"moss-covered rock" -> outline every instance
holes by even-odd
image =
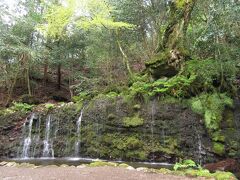
[[[213,145],[213,152],[219,155],[223,155],[225,152],[225,145],[224,145],[220,143],[214,142]]]
[[[139,117],[140,116],[136,115],[133,117],[127,117],[123,118],[123,123],[125,127],[133,127],[142,126],[144,123],[144,119]]]
[[[110,162],[100,161],[96,161],[91,163],[87,166],[92,167],[97,167],[106,166],[110,166],[115,167],[119,165],[116,163]]]

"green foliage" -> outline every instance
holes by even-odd
[[[184,74],[193,74],[196,76],[196,80],[194,84],[196,88],[214,89],[214,83],[216,87],[217,86],[222,86],[227,90],[232,90],[228,88],[230,87],[228,86],[232,87],[235,79],[236,79],[237,70],[236,65],[234,62],[230,61],[219,62],[219,61],[212,59],[207,59],[203,60],[192,60],[187,62],[185,67]]]
[[[169,174],[183,175],[187,176],[200,177],[213,178],[217,180],[223,180],[227,179],[232,180],[236,180],[236,178],[232,173],[228,172],[218,171],[214,173],[210,173],[209,170],[205,169],[204,169],[200,166],[195,163],[194,161],[190,160],[185,160],[185,161],[178,163],[177,162],[174,166],[174,172],[168,171],[166,171],[168,175]]]
[[[200,169],[195,170],[197,169],[188,169],[184,172],[187,176],[200,177],[206,177],[210,178],[213,177],[213,174],[210,173],[209,170],[200,168]]]
[[[133,107],[133,109],[137,111],[141,109],[141,105],[139,104],[135,104]]]
[[[176,171],[180,169],[181,169],[196,168],[197,166],[195,162],[191,160],[184,160],[184,161],[177,163],[174,165],[174,170]]]
[[[10,108],[14,111],[21,111],[26,112],[31,111],[34,106],[35,105],[30,105],[26,103],[23,103],[13,102],[13,106]]]
[[[113,99],[117,97],[118,95],[118,93],[114,92],[110,92],[105,95],[109,98],[113,98]]]
[[[135,115],[134,117],[127,117],[123,118],[123,122],[125,127],[133,127],[142,126],[144,123],[144,119],[139,117],[139,115]]]
[[[177,0],[176,2],[176,6],[179,8],[183,8],[186,4],[191,2],[193,0]]]
[[[56,106],[54,104],[48,103],[46,105],[45,103],[45,107],[47,110],[51,110]]]
[[[13,102],[13,106],[10,106],[12,107],[6,109],[0,110],[0,115],[6,115],[11,114],[16,112],[27,113],[27,112],[32,111],[32,110],[34,106],[35,105],[31,105],[26,103],[17,102]]]
[[[188,89],[194,81],[196,77],[195,75],[190,75],[192,76],[188,77],[181,75],[177,75],[172,78],[168,79],[165,78],[157,80],[153,82],[139,81],[134,82],[130,88],[130,96],[133,97],[139,97],[161,95],[170,95],[174,97],[185,97],[183,96],[187,95],[187,91]]]
[[[229,98],[226,94],[222,94],[215,93],[211,94],[202,94],[199,96],[195,98],[192,98],[191,102],[191,106],[193,111],[200,114],[204,116],[205,122],[206,127],[210,130],[217,130],[219,129],[219,125],[222,119],[222,113],[224,109],[225,106],[232,106],[233,102],[231,98]]]
[[[187,169],[183,174],[187,176],[200,177],[213,178],[217,180],[236,180],[236,178],[232,173],[228,172],[218,171],[214,173],[210,173],[208,170],[200,168],[201,169],[196,170],[192,169]]]
[[[83,102],[85,100],[90,98],[91,94],[87,92],[83,91],[84,92],[79,93],[79,95],[75,96],[72,97],[72,101],[76,103],[79,102]]]
[[[66,26],[70,23],[72,15],[73,15],[75,9],[75,5],[72,0],[71,2],[70,0],[68,2],[68,6],[62,6],[58,4],[52,4],[45,15],[45,21],[48,22],[40,25],[39,25],[37,29],[45,35],[53,38],[58,39],[63,36],[64,36],[66,32],[65,30]]]
[[[184,96],[187,92],[187,88],[193,83],[196,78],[196,76],[194,75],[189,76],[191,77],[187,77],[182,75],[178,75],[166,81],[161,79],[156,81],[152,84],[152,89],[153,87],[152,93],[149,95],[154,95],[164,93],[169,93],[175,97],[179,97]]]

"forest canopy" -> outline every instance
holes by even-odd
[[[224,94],[230,98],[236,95],[239,82],[238,78],[240,53],[239,49],[239,16],[240,8],[238,0],[123,0],[87,0],[83,1],[71,0],[62,1],[58,0],[16,0],[15,5],[2,2],[0,6],[1,11],[0,28],[0,80],[0,105],[9,106],[14,101],[21,101],[28,99],[35,99],[34,103],[46,102],[52,99],[68,101],[89,97],[93,97],[101,93],[107,93],[111,92],[127,94],[134,98],[142,99],[154,96],[169,96],[182,99],[188,99],[207,96],[203,95]]]

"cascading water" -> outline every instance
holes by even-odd
[[[44,142],[43,140],[44,146],[43,153],[43,157],[50,157],[54,158],[53,142],[52,142],[50,138],[51,128],[51,116],[49,115],[46,120],[46,124],[45,137]]]
[[[198,154],[199,164],[202,165],[202,157],[203,151],[201,138],[199,134],[200,133],[197,133],[198,143],[198,152],[199,156]]]
[[[41,128],[41,119],[39,116],[38,123],[36,123],[37,134],[34,136],[35,145],[33,151],[33,156],[34,158],[38,149],[38,147],[40,143]]]
[[[155,120],[156,106],[156,101],[155,98],[152,102],[151,107],[151,127],[150,125],[151,130],[151,134],[152,144],[154,141],[153,142],[154,138],[154,132]],[[155,155],[153,152],[152,157],[153,162],[155,159]]]
[[[30,154],[30,152],[29,152],[32,140],[31,138],[32,134],[32,128],[33,120],[35,116],[35,114],[33,113],[30,118],[29,121],[28,128],[28,132],[27,136],[24,140],[23,148],[22,153],[22,158],[29,158]],[[24,130],[26,127],[26,123],[28,122],[25,122],[24,125]]]
[[[81,126],[83,114],[84,109],[84,107],[81,111],[80,115],[76,124],[77,126],[77,139],[75,143],[75,156],[79,156],[80,147],[81,139]]]

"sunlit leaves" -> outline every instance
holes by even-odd
[[[38,26],[38,30],[45,35],[53,38],[58,39],[62,37],[72,30],[72,27],[77,26],[78,28],[87,29],[98,26],[99,27],[103,27],[112,29],[123,28],[131,28],[134,26],[127,23],[121,22],[115,22],[111,16],[113,9],[109,4],[104,1],[96,0],[81,1],[71,0],[65,1],[67,2],[56,4],[51,4],[45,16],[45,23]]]

